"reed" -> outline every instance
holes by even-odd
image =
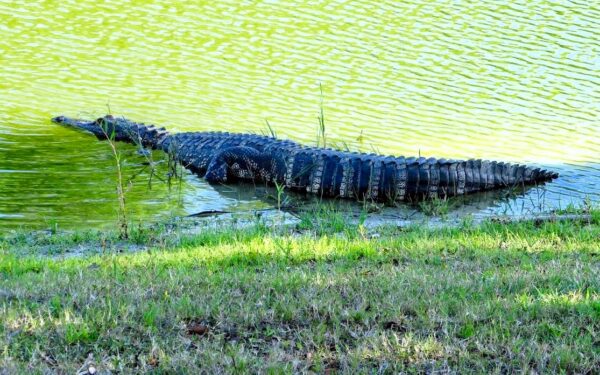
[[[320,102],[318,120],[318,124],[317,139],[316,143],[317,147],[321,147],[326,148],[327,146],[326,129],[325,125],[324,104],[324,100],[323,87],[321,83],[319,83],[320,97]]]
[[[118,205],[117,214],[117,224],[119,232],[119,237],[123,239],[127,239],[129,234],[128,231],[128,222],[126,206],[126,193],[123,182],[122,161],[121,153],[118,151],[116,146],[114,129],[109,135],[108,132],[108,128],[106,122],[102,121],[100,125],[110,147],[115,162],[117,182],[116,183],[116,189]]]

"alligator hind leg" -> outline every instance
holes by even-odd
[[[210,162],[204,177],[210,183],[230,183],[239,180],[270,180],[271,158],[257,150],[251,147],[241,146],[237,146],[224,149],[215,154]]]

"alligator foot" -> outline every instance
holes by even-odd
[[[209,183],[230,183],[239,180],[254,180],[256,179],[265,180],[269,179],[268,165],[264,165],[269,161],[268,157],[252,147],[239,146],[224,149],[215,154],[208,166],[205,178]]]

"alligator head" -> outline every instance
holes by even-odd
[[[63,116],[59,116],[52,118],[52,121],[59,124],[76,128],[91,133],[101,140],[110,138],[116,141],[128,141],[131,139],[129,123],[116,118],[111,115],[110,114],[93,121],[88,121],[70,118]]]

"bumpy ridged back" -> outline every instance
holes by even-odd
[[[169,134],[164,127],[158,128],[153,125],[147,125],[143,123],[136,123],[123,118],[119,118],[108,115],[96,120],[96,123],[103,128],[105,133],[109,136],[114,136],[116,140],[137,144],[155,149],[162,149],[162,143],[169,135]]]
[[[534,184],[556,178],[556,173],[522,165],[482,160],[459,160],[394,157],[304,146],[292,141],[275,139],[267,136],[221,132],[195,132],[170,135],[165,129],[108,116],[100,119],[116,129],[118,139],[174,153],[179,161],[186,167],[201,175],[205,173],[210,162],[216,153],[227,148],[242,146],[251,147],[281,162],[276,174],[276,181],[292,189],[333,197],[368,199],[379,201],[407,201],[460,195],[500,188]]]
[[[280,174],[278,182],[292,189],[333,197],[369,199],[379,201],[395,200],[399,201],[460,195],[499,188],[533,184],[556,178],[557,174],[549,171],[519,165],[493,161],[471,160],[453,160],[429,158],[409,158],[350,152],[304,146],[290,140],[279,140],[261,135],[218,132],[202,132],[200,133],[183,133],[173,136],[173,142],[178,143],[183,164],[200,174],[204,172],[214,154],[218,151],[229,147],[242,146],[252,147],[269,154],[275,159],[284,159],[285,170]]]

